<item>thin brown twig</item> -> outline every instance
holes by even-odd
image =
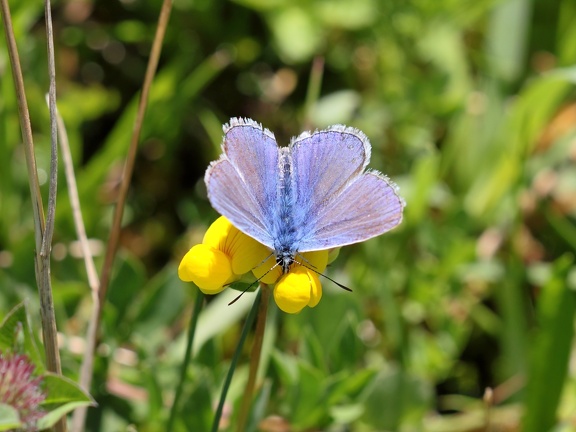
[[[262,292],[261,301],[258,312],[258,317],[254,335],[254,340],[250,358],[250,364],[248,381],[246,387],[243,397],[236,429],[239,432],[244,432],[252,404],[254,391],[256,384],[256,379],[261,357],[262,345],[265,331],[267,314],[270,292],[270,288],[264,284],[260,284],[260,288]]]
[[[97,333],[101,323],[103,306],[107,294],[113,264],[118,246],[121,228],[121,222],[135,162],[136,155],[145,114],[150,90],[157,68],[165,33],[167,28],[172,6],[172,0],[164,0],[162,6],[159,17],[158,24],[147,67],[133,131],[121,182],[118,200],[115,208],[114,215],[100,280],[97,288],[92,290],[94,299],[93,306],[93,316],[90,321],[89,325],[87,343],[87,353],[84,359],[81,371],[81,377],[84,381],[85,385],[89,386],[93,370],[93,356],[97,341]],[[74,432],[79,432],[83,430],[86,414],[86,408],[79,408],[74,414],[72,427]]]
[[[147,105],[148,97],[151,86],[157,67],[164,37],[170,15],[172,4],[172,0],[164,0],[163,2],[158,24],[145,76],[141,97],[139,103],[132,136],[126,162],[124,168],[118,199],[115,209],[112,226],[105,256],[101,277],[100,289],[99,293],[100,297],[100,304],[103,305],[107,294],[113,262],[115,257],[118,246],[121,228],[121,223],[126,200],[134,166],[136,154]],[[101,320],[102,308],[100,308],[98,323]]]

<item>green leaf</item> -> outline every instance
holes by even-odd
[[[324,127],[330,125],[339,123],[346,124],[352,120],[355,113],[358,109],[361,103],[361,97],[357,92],[350,90],[342,90],[327,95],[319,99],[313,107],[312,116],[312,121],[320,127]]]
[[[212,396],[211,391],[213,391],[207,374],[200,374],[197,379],[194,388],[183,398],[185,401],[178,421],[182,423],[186,426],[185,430],[194,431],[208,431],[213,419]]]
[[[324,377],[322,373],[308,364],[300,360],[297,360],[298,370],[298,378],[292,390],[292,419],[294,424],[303,428],[306,427],[318,426],[318,423],[323,416],[326,416],[326,401],[322,398],[323,394],[324,384],[323,386]]]
[[[137,327],[137,332],[142,335],[149,334],[170,324],[177,318],[185,304],[185,294],[183,282],[178,277],[175,265],[168,265],[151,280],[143,289],[147,297],[136,313],[135,323]]]
[[[348,424],[360,418],[364,411],[364,408],[362,404],[348,404],[346,405],[330,405],[330,414],[337,424]]]
[[[317,336],[313,331],[310,326],[304,328],[302,339],[300,343],[300,357],[306,360],[315,367],[323,371],[327,372],[327,366],[323,349],[321,344]]]
[[[56,407],[39,420],[37,424],[39,429],[43,430],[52,427],[57,421],[68,413],[71,412],[77,408],[84,406],[88,406],[92,405],[85,402],[70,402],[63,405]]]
[[[425,382],[400,370],[389,370],[382,372],[373,380],[365,395],[365,412],[362,419],[376,430],[399,430],[400,425],[406,425],[406,420],[410,419],[414,424],[420,424],[423,416],[428,408],[431,397],[431,391]]]
[[[553,276],[542,289],[538,307],[538,319],[541,326],[535,336],[531,352],[531,361],[528,378],[525,414],[522,431],[535,432],[550,430],[556,424],[556,414],[561,396],[566,380],[574,331],[574,318],[576,310],[576,299],[574,291],[570,289],[567,282],[568,276],[573,267],[574,258],[571,254],[566,254],[557,260],[554,265]]]
[[[527,0],[508,0],[510,1],[501,2],[495,7],[490,22],[487,38],[487,49],[486,49],[492,70],[498,76],[507,81],[511,81],[517,78],[522,71],[524,65],[527,45],[528,40],[527,36],[529,29],[531,14],[532,2]]]
[[[253,404],[253,407],[247,429],[246,430],[251,432],[259,430],[258,425],[265,416],[270,401],[272,390],[272,384],[269,380],[264,382],[261,389],[258,393]]]
[[[74,382],[66,377],[47,372],[44,375],[44,385],[47,392],[47,397],[40,406],[48,413],[37,423],[40,429],[48,428],[54,425],[61,417],[79,407],[86,406],[96,406],[96,403],[90,395],[84,391]]]
[[[356,334],[357,318],[354,312],[350,311],[341,319],[341,323],[334,331],[335,335],[329,355],[330,369],[338,371],[348,367],[353,367],[358,360],[364,350],[363,345]]]
[[[41,374],[45,369],[42,356],[36,345],[35,339],[29,321],[29,316],[26,305],[26,302],[22,302],[11,310],[0,326],[0,351],[13,351],[20,343],[23,349],[23,353],[27,355],[31,362],[35,365],[37,374]]]
[[[331,26],[344,29],[351,30],[359,29],[373,24],[378,18],[378,4],[377,0],[319,0],[314,3],[315,13],[319,21]]]
[[[376,371],[372,369],[364,369],[351,374],[346,371],[344,371],[336,375],[332,375],[328,380],[332,381],[327,387],[326,394],[327,401],[330,406],[357,400],[359,394],[363,392],[366,388],[376,376]]]
[[[253,303],[257,292],[247,292],[232,306],[227,305],[237,297],[238,293],[233,290],[225,290],[213,299],[203,310],[200,315],[194,343],[193,352],[197,352],[202,346],[207,341],[231,327],[246,316],[247,312]]]
[[[78,384],[66,377],[48,372],[43,375],[44,384],[47,390],[47,396],[42,405],[44,408],[52,406],[59,405],[70,402],[84,402],[95,407],[95,402],[89,394],[80,388]]]
[[[273,363],[276,368],[278,374],[283,385],[289,387],[297,384],[298,380],[298,372],[296,360],[292,357],[276,349],[272,354],[272,359]]]
[[[323,41],[323,30],[310,12],[299,6],[295,6],[273,12],[269,20],[269,25],[274,37],[279,53],[285,58],[288,63],[305,61],[309,59],[314,55],[321,45]]]
[[[421,221],[428,216],[428,210],[431,204],[432,193],[437,184],[439,171],[440,157],[435,153],[429,153],[415,160],[411,172],[412,180],[412,184],[405,198],[410,204],[406,212],[406,221],[412,225]]]
[[[125,315],[127,311],[134,303],[134,299],[142,289],[147,280],[144,266],[136,257],[125,253],[120,258],[118,264],[115,268],[114,275],[110,285],[108,296],[108,301],[115,309],[120,320],[125,320]],[[109,323],[115,328],[117,328],[117,322]]]
[[[6,404],[0,403],[0,431],[4,431],[13,430],[22,426],[20,420],[19,415],[17,410],[11,406]]]

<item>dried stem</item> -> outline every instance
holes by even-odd
[[[50,248],[52,237],[55,206],[57,158],[56,153],[55,124],[51,115],[52,132],[52,148],[50,190],[50,195],[48,213],[52,215],[49,220],[48,228],[44,216],[43,207],[38,178],[30,120],[20,62],[7,0],[0,0],[3,20],[17,98],[20,123],[23,138],[28,176],[31,194],[35,229],[35,243],[36,247],[35,262],[35,268],[40,300],[40,308],[47,367],[49,371],[60,374],[61,370],[57,339],[57,333],[51,287],[50,272]],[[46,1],[46,23],[47,29],[50,84],[51,114],[55,105],[55,85],[54,56],[50,4]],[[66,431],[65,419],[61,419],[55,426],[56,431]]]
[[[47,358],[48,363],[54,362],[52,370],[61,375],[61,368],[57,340],[57,330],[55,317],[50,274],[50,255],[54,230],[57,189],[58,163],[58,151],[56,111],[56,79],[53,31],[50,0],[45,0],[45,17],[47,41],[47,48],[49,83],[49,91],[48,95],[50,119],[51,143],[50,175],[47,217],[40,250],[41,274],[42,283],[39,284],[41,309],[42,313],[43,329],[45,336],[45,349],[53,352]],[[56,432],[65,432],[67,428],[66,416],[62,416],[54,426]],[[47,328],[50,335],[50,341],[46,340]]]
[[[50,171],[49,192],[46,225],[40,255],[43,257],[48,257],[50,253],[54,227],[56,200],[57,184],[58,162],[57,134],[56,97],[56,80],[54,50],[51,10],[50,0],[45,0],[45,15],[47,39],[48,62],[49,84],[49,91],[48,95],[49,103],[51,142],[51,154]]]
[[[90,280],[93,298],[92,316],[89,325],[87,339],[87,349],[81,369],[81,384],[88,389],[90,385],[93,372],[93,358],[97,340],[97,335],[102,316],[102,305],[104,304],[109,284],[112,267],[118,246],[121,228],[121,223],[129,187],[134,167],[137,150],[150,90],[156,71],[164,38],[170,15],[173,0],[164,0],[160,14],[156,33],[154,39],[144,81],[130,144],[121,182],[118,200],[115,209],[113,220],[102,271],[100,282],[97,282],[97,277]],[[86,414],[86,408],[80,408],[74,413],[73,422],[73,432],[79,432],[83,430]],[[87,264],[89,279],[92,271]]]
[[[164,37],[170,15],[172,4],[172,0],[164,0],[160,14],[157,30],[154,39],[150,57],[148,63],[141,96],[136,117],[132,136],[126,162],[124,168],[118,199],[115,209],[112,226],[108,243],[103,267],[101,277],[100,289],[99,293],[100,297],[100,304],[103,305],[106,297],[113,263],[118,246],[121,228],[121,223],[125,204],[131,179],[142,126],[147,105],[148,97],[152,82],[156,71]],[[98,324],[101,319],[102,309],[100,309]]]

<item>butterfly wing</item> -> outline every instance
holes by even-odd
[[[277,206],[279,150],[274,137],[271,132],[252,120],[232,118],[229,125],[224,126],[224,138],[222,146],[223,153],[220,159],[210,165],[205,176],[209,200],[214,208],[240,230],[268,247],[273,248],[273,237],[271,233],[271,222],[276,219]]]
[[[297,192],[295,208],[302,213],[297,245],[300,252],[327,249],[360,242],[379,235],[391,229],[400,223],[402,218],[403,202],[396,192],[396,186],[385,177],[375,171],[363,172],[369,162],[371,147],[367,138],[363,133],[355,129],[342,126],[337,126],[307,136],[303,134],[293,142],[291,147],[293,182]]]

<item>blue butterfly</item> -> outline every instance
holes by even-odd
[[[371,146],[367,137],[360,130],[340,125],[311,133],[306,132],[292,139],[288,147],[279,147],[272,132],[251,119],[233,118],[223,127],[224,133],[221,157],[210,164],[205,176],[209,199],[213,207],[241,231],[269,248],[273,253],[284,274],[288,271],[299,253],[335,248],[363,241],[387,232],[398,225],[402,219],[404,200],[397,194],[398,187],[380,172],[366,169],[370,159]]]

